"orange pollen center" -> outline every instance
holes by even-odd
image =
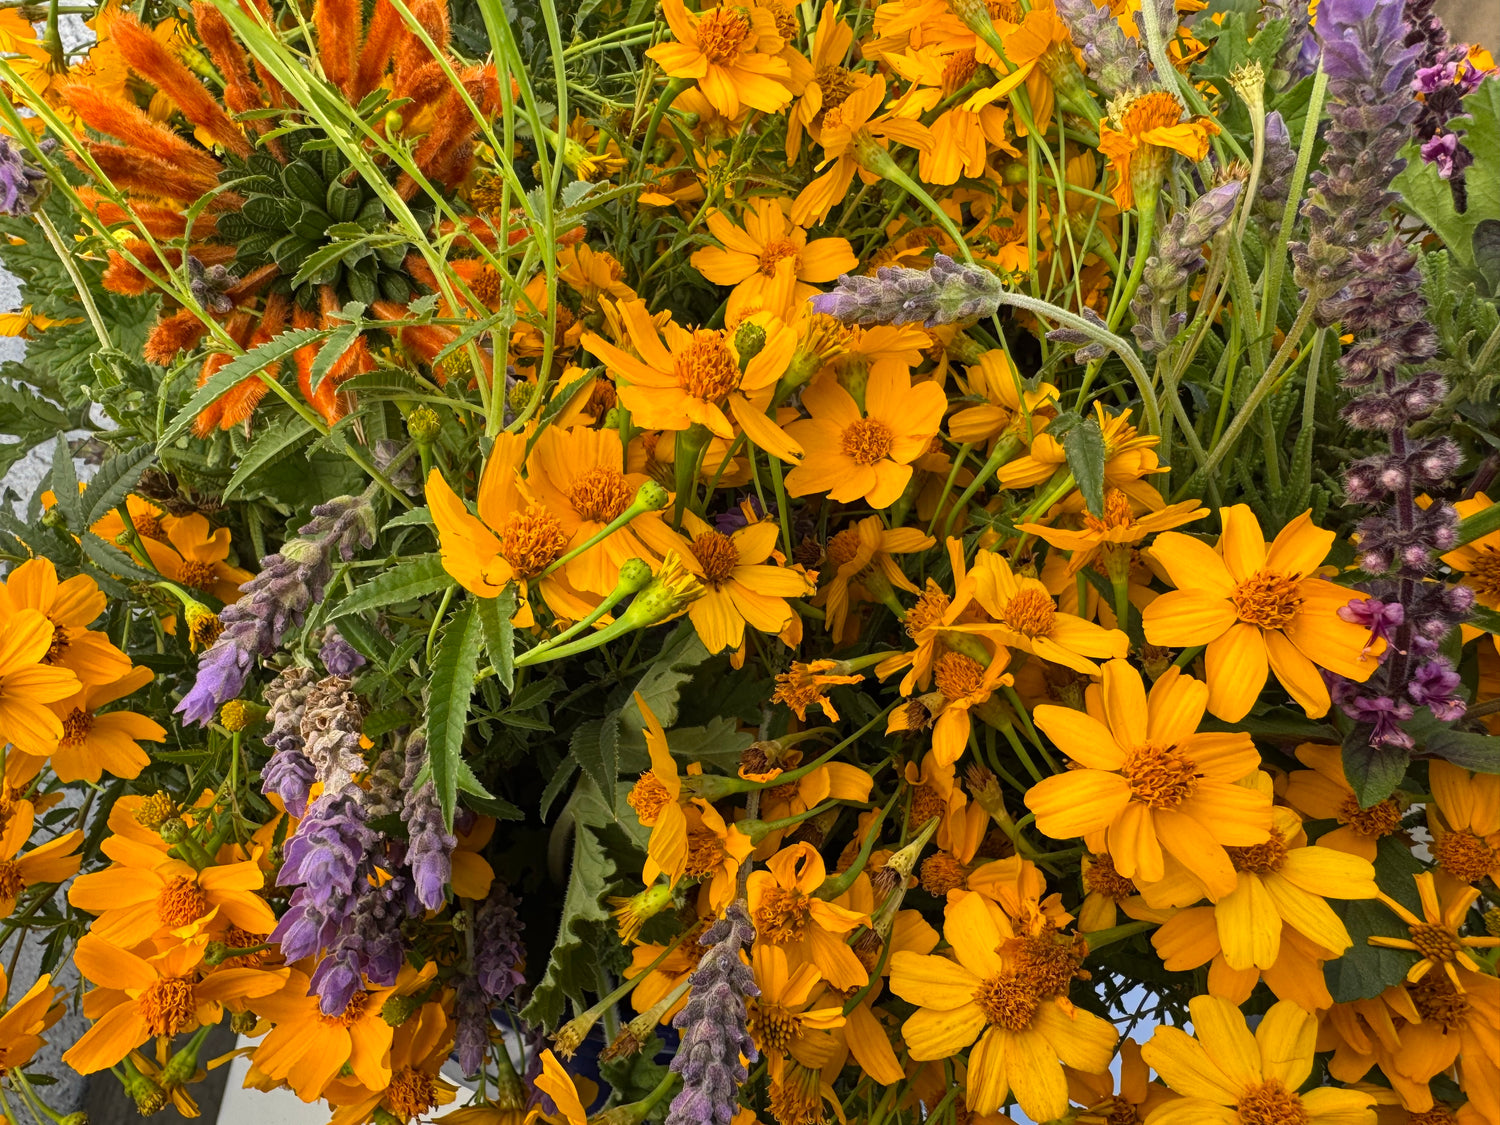
[[[504,522],[500,535],[501,553],[521,578],[532,578],[540,574],[565,552],[568,541],[560,521],[542,504],[529,504],[525,510],[513,512]]]
[[[1135,522],[1128,498],[1120,489],[1110,489],[1106,492],[1103,515],[1098,517],[1085,513],[1082,521],[1088,529],[1097,532],[1105,532],[1115,529],[1131,527]]]
[[[628,508],[633,496],[633,490],[624,475],[617,470],[605,467],[595,467],[587,470],[575,479],[569,491],[569,501],[583,520],[608,523],[620,516]]]
[[[934,681],[939,691],[950,701],[956,701],[972,697],[980,691],[983,682],[984,668],[975,660],[961,653],[947,652],[937,661],[934,671]]]
[[[1080,942],[1075,938],[1056,934],[1049,926],[1041,933],[1016,937],[1006,942],[1001,949],[1014,965],[1016,974],[1029,985],[1039,997],[1052,997],[1066,994],[1072,981],[1078,977],[1083,955]]]
[[[47,651],[43,657],[43,663],[51,665],[60,662],[70,643],[68,628],[52,620],[53,630],[53,636]]]
[[[20,895],[26,886],[19,863],[13,860],[0,861],[0,899],[10,900]]]
[[[770,1082],[769,1103],[772,1118],[780,1125],[823,1125],[827,1121],[820,1085],[817,1080],[809,1081],[810,1073],[795,1065],[781,1080]]]
[[[343,1012],[334,1016],[325,1015],[319,1012],[318,1018],[321,1023],[328,1026],[346,1028],[354,1024],[364,1016],[370,1000],[369,994],[360,989],[352,994]]]
[[[1478,556],[1466,577],[1466,581],[1474,590],[1479,600],[1487,604],[1491,604],[1500,601],[1500,552],[1495,547],[1487,545],[1479,548]]]
[[[1447,1031],[1462,1030],[1468,1023],[1472,1005],[1467,996],[1456,989],[1445,973],[1429,972],[1418,981],[1406,987],[1415,1007],[1422,1019],[1436,1024]]]
[[[779,263],[788,258],[796,258],[800,252],[798,247],[793,241],[783,239],[769,242],[762,249],[759,259],[759,271],[763,276],[771,277],[775,275]]]
[[[875,418],[860,418],[844,430],[841,443],[843,452],[858,464],[864,466],[871,466],[884,459],[892,451],[894,436],[889,426]]]
[[[702,567],[704,581],[716,588],[730,579],[739,564],[739,554],[731,538],[715,530],[709,529],[692,542],[692,551]]]
[[[1013,1031],[1022,1031],[1030,1028],[1041,1000],[1034,990],[1015,973],[1011,972],[989,978],[982,982],[973,994],[973,998],[989,1024]]]
[[[1437,1104],[1432,1109],[1422,1112],[1407,1111],[1406,1125],[1449,1125],[1457,1120],[1452,1110],[1447,1105]]]
[[[824,686],[816,679],[789,673],[777,674],[776,681],[777,685],[772,697],[773,702],[779,702],[802,713],[824,695]]]
[[[1268,840],[1258,845],[1226,848],[1235,869],[1239,871],[1263,875],[1279,871],[1286,861],[1288,849],[1283,835],[1279,830],[1272,828]]]
[[[1475,883],[1500,867],[1500,854],[1484,840],[1469,830],[1446,833],[1438,842],[1435,850],[1439,865],[1448,873],[1468,883]]]
[[[1296,1093],[1287,1089],[1279,1080],[1274,1079],[1247,1089],[1235,1107],[1242,1125],[1306,1125],[1310,1120],[1310,1115]]]
[[[1094,1113],[1102,1115],[1108,1125],[1138,1125],[1141,1119],[1136,1106],[1120,1097],[1111,1097],[1094,1109]]]
[[[774,887],[767,890],[759,906],[753,914],[758,936],[771,944],[780,945],[797,940],[802,936],[810,920],[810,900],[798,890]]]
[[[688,833],[688,852],[685,864],[685,874],[694,877],[701,877],[714,871],[723,861],[726,854],[722,838],[710,829],[693,830]]]
[[[1231,595],[1239,620],[1266,629],[1281,629],[1291,622],[1301,604],[1300,577],[1262,570],[1249,579],[1239,584]]]
[[[180,584],[196,590],[207,590],[217,577],[215,564],[186,558],[179,568],[177,580]]]
[[[393,1074],[384,1098],[384,1104],[399,1121],[405,1122],[425,1113],[437,1104],[435,1078],[430,1074],[405,1067]]]
[[[1127,755],[1122,770],[1127,779],[1133,799],[1155,809],[1175,809],[1195,793],[1199,778],[1195,763],[1175,748],[1148,742],[1134,747]]]
[[[1409,927],[1412,941],[1425,959],[1440,963],[1453,961],[1461,950],[1462,946],[1455,932],[1437,924],[1423,922]]]
[[[933,587],[929,587],[907,613],[904,620],[904,628],[910,638],[915,639],[926,629],[940,622],[949,608],[951,601],[947,594]]]
[[[723,331],[701,330],[695,332],[691,343],[675,357],[674,374],[680,387],[691,397],[706,402],[718,402],[739,384],[740,374],[737,358],[729,347]]]
[[[150,512],[132,515],[132,521],[137,532],[142,538],[165,541],[165,533],[159,516]]]
[[[177,876],[170,880],[158,895],[157,904],[158,917],[162,924],[170,928],[182,927],[203,917],[209,910],[209,903],[205,893],[196,881],[186,876]]]
[[[250,949],[264,944],[268,935],[252,933],[239,927],[232,927],[223,937],[223,944],[231,948],[242,949]],[[221,967],[257,968],[264,964],[268,950],[256,949],[255,951],[244,955],[228,958],[221,962]]]
[[[140,1012],[153,1036],[174,1036],[195,1022],[197,1002],[192,981],[185,978],[168,977],[160,979],[148,987],[139,997]]]
[[[831,65],[820,68],[815,75],[815,82],[819,86],[822,96],[822,107],[825,111],[841,105],[853,91],[855,86],[853,72],[841,65]]]
[[[859,550],[860,538],[858,532],[851,528],[838,532],[828,541],[826,552],[828,562],[836,568],[842,567],[856,558]]]
[[[72,749],[84,743],[94,724],[94,713],[75,707],[63,721],[64,734],[58,748],[65,750]]]
[[[642,774],[627,796],[627,801],[636,812],[638,818],[643,825],[653,825],[663,808],[673,801],[669,791],[650,769]]]
[[[764,1053],[783,1053],[793,1041],[802,1037],[803,1029],[799,1018],[778,1004],[766,1004],[759,1000],[751,1000],[747,1005],[747,1029]]]
[[[967,868],[953,855],[945,851],[939,851],[923,861],[920,874],[921,885],[930,894],[938,898],[945,898],[949,891],[964,886],[967,879]]]
[[[1153,129],[1169,127],[1178,123],[1183,115],[1183,105],[1175,96],[1162,90],[1155,90],[1134,98],[1120,116],[1121,131],[1137,143],[1143,134]]]
[[[498,301],[501,286],[499,273],[492,267],[486,266],[479,271],[470,286],[471,290],[480,304],[486,307],[492,307]]]
[[[722,64],[735,60],[751,35],[751,23],[748,17],[740,11],[726,7],[719,7],[705,15],[700,21],[697,29],[698,47],[710,64]]]
[[[1112,856],[1107,853],[1099,853],[1090,857],[1090,861],[1083,866],[1083,882],[1087,892],[1100,894],[1117,902],[1134,895],[1137,891],[1133,881],[1119,874],[1113,862]]]
[[[159,791],[143,799],[134,816],[137,823],[153,831],[159,828],[161,824],[177,815],[176,806],[170,796],[163,791]]]
[[[1388,798],[1369,808],[1361,808],[1357,798],[1351,793],[1345,797],[1337,815],[1340,824],[1348,826],[1361,835],[1376,838],[1391,834],[1400,826],[1401,810],[1394,798]]]
[[[944,65],[942,73],[942,88],[945,94],[953,94],[963,87],[974,75],[978,66],[975,54],[972,50],[962,50],[950,55]]]
[[[1002,617],[1005,624],[1017,632],[1029,637],[1045,636],[1051,633],[1055,617],[1055,606],[1050,596],[1044,590],[1029,586],[1022,588],[1005,608]]]
[[[941,816],[946,812],[947,803],[937,789],[929,785],[922,785],[913,788],[909,816],[909,823],[913,830],[920,830],[933,816]]]

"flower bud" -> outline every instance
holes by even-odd
[[[740,365],[742,372],[754,358],[763,350],[766,343],[767,336],[764,326],[747,321],[739,326],[733,338],[734,347],[739,357]]]
[[[426,405],[420,405],[413,408],[406,416],[407,429],[412,439],[420,446],[431,446],[436,440],[441,430],[441,420],[436,412]]]

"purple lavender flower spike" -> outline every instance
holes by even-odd
[[[741,961],[741,950],[750,947],[755,929],[744,906],[736,902],[727,908],[725,915],[698,939],[709,949],[692,974],[689,1000],[672,1024],[682,1032],[680,1045],[670,1067],[683,1078],[683,1087],[672,1101],[665,1125],[728,1125],[736,1114],[738,1089],[749,1073],[740,1057],[754,1063],[759,1055],[746,1024],[746,1000],[760,995],[752,970]]]
[[[957,263],[947,255],[935,254],[931,268],[922,270],[899,267],[880,267],[875,277],[841,275],[833,291],[810,297],[814,312],[829,315],[846,323],[866,325],[921,322],[930,326],[995,315],[1003,285],[998,276],[978,266]]]
[[[273,656],[286,632],[301,625],[310,606],[321,599],[332,575],[334,557],[348,561],[358,549],[374,544],[375,516],[367,496],[341,497],[313,509],[313,517],[280,552],[263,558],[261,572],[242,587],[243,598],[219,612],[223,630],[218,640],[201,656],[196,682],[175,709],[188,722],[207,725],[222,704],[240,694],[257,659]]]
[[[365,658],[346,641],[334,626],[327,626],[319,652],[319,659],[329,674],[346,678],[351,677],[366,664]]]
[[[1136,321],[1131,329],[1141,347],[1149,354],[1167,347],[1186,322],[1187,312],[1174,311],[1177,299],[1206,264],[1201,249],[1221,232],[1232,217],[1241,189],[1239,180],[1231,180],[1208,191],[1186,208],[1173,215],[1159,237],[1154,254],[1148,258],[1143,270],[1142,282],[1131,305]]]
[[[492,885],[490,895],[476,913],[474,969],[479,986],[492,1003],[501,1003],[526,981],[521,967],[525,960],[525,949],[522,939],[524,925],[517,915],[517,901],[506,885],[497,879]]]
[[[375,987],[388,987],[396,982],[405,954],[406,944],[401,924],[418,912],[411,901],[410,882],[403,874],[397,874],[379,887],[366,880],[357,888],[352,905],[344,918],[338,934],[314,970],[310,980],[311,989],[320,997],[320,1009],[327,1015],[335,1015],[345,1010],[354,991],[364,987],[366,982]]]
[[[28,163],[23,148],[7,135],[0,133],[0,214],[21,217],[30,215],[41,196],[46,175],[42,170]]]
[[[409,842],[406,852],[406,862],[413,876],[417,900],[427,909],[438,909],[445,903],[445,887],[451,878],[453,850],[457,839],[445,829],[442,810],[431,778],[417,789],[415,781],[426,761],[426,739],[414,736],[408,744],[405,776],[402,787],[405,794],[401,815],[408,831]]]
[[[1139,39],[1127,36],[1108,5],[1099,8],[1090,0],[1057,0],[1056,11],[1069,29],[1073,43],[1078,44],[1091,77],[1109,99],[1151,84],[1153,71]],[[1167,19],[1176,19],[1173,10]]]

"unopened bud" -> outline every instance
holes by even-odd
[[[425,405],[419,405],[412,409],[406,416],[407,429],[412,439],[420,446],[430,446],[435,442],[441,431],[441,420],[436,411]]]
[[[762,351],[766,343],[767,335],[763,326],[748,321],[738,326],[733,339],[734,347],[738,355],[742,372],[754,358]]]
[[[179,817],[174,816],[162,822],[157,829],[159,836],[169,845],[179,844],[189,838],[189,830],[185,821]]]

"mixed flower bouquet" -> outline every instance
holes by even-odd
[[[1111,1125],[1500,1125],[1500,507],[1487,497],[1500,470],[1500,77],[1484,49],[1450,42],[1429,1],[1047,0],[576,0],[195,0],[188,4],[53,1],[0,8],[0,260],[21,282],[25,358],[0,368],[0,468],[53,440],[47,479],[0,511],[0,952],[0,1113],[65,1123],[33,1058],[68,1005],[88,1020],[63,1063],[119,1087],[141,1112],[195,1112],[194,1083],[239,1056],[253,1085],[325,1104],[335,1122],[966,1125],[1018,1121]],[[40,950],[42,975],[18,979],[21,949]]]

